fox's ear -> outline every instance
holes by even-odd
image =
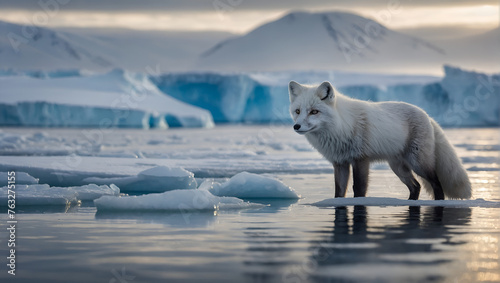
[[[290,81],[289,84],[289,94],[290,102],[292,102],[302,93],[303,87],[298,83],[294,81]]]
[[[316,93],[320,98],[322,100],[326,102],[332,102],[335,96],[335,91],[333,87],[330,82],[326,81],[321,84],[318,87],[316,91]]]

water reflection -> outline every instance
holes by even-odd
[[[341,281],[347,279],[365,282],[369,281],[394,282],[402,280],[419,281],[438,281],[444,279],[450,271],[447,264],[454,260],[446,246],[464,245],[465,241],[456,241],[453,236],[458,232],[452,231],[452,225],[464,226],[469,224],[471,216],[471,208],[417,207],[410,207],[402,213],[387,216],[387,223],[383,223],[383,219],[377,219],[377,223],[370,223],[370,218],[366,206],[354,206],[351,218],[349,212],[351,208],[343,207],[335,208],[335,216],[332,229],[323,233],[327,234],[319,241],[312,243],[309,267],[306,271],[310,280],[317,282]],[[293,278],[295,274],[288,274],[286,278]],[[305,274],[296,274],[302,278]]]
[[[95,215],[95,219],[100,220],[133,220],[137,223],[147,223],[162,224],[170,227],[183,228],[195,228],[206,227],[214,223],[218,213],[213,211],[193,212],[127,212],[104,212],[98,211]]]

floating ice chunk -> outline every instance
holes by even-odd
[[[84,201],[90,201],[98,198],[102,196],[115,196],[120,194],[120,190],[117,186],[113,184],[107,185],[100,185],[92,184],[86,185],[77,187],[69,187],[75,190],[78,194],[78,199]]]
[[[49,205],[67,205],[78,201],[78,194],[75,190],[71,188],[51,187],[46,184],[20,185],[16,185],[14,190],[16,198],[15,201],[16,206]],[[0,190],[0,206],[6,206],[8,197],[8,187],[2,187]]]
[[[38,184],[39,180],[38,178],[35,178],[28,174],[24,172],[15,172],[15,175],[12,177],[15,177],[14,181],[16,185],[19,184],[19,185],[24,184],[28,185],[33,184]],[[11,177],[13,176],[9,176],[7,172],[0,172],[0,186],[7,186],[8,184],[8,178]]]
[[[283,184],[281,181],[268,177],[246,172],[241,172],[232,177],[230,180],[221,184],[214,182],[210,185],[211,180],[206,181],[207,183],[200,186],[201,189],[205,189],[218,196],[229,196],[246,199],[251,198],[272,198],[297,199],[301,197],[291,188]]]
[[[264,205],[247,202],[237,198],[231,197],[220,197],[212,195],[209,191],[192,189],[190,190],[177,190],[156,194],[152,194],[137,196],[123,196],[119,197],[105,196],[95,200],[94,203],[98,211],[176,211],[181,212],[185,211],[208,210],[217,210],[259,208],[264,206]]]
[[[15,192],[16,200],[16,205],[21,206],[30,206],[35,205],[39,206],[46,205],[66,205],[77,202],[78,200],[87,201],[93,200],[104,195],[118,195],[120,192],[119,188],[114,185],[106,186],[108,185],[98,186],[94,184],[75,187],[50,187],[49,185],[45,184],[22,185],[16,184],[14,189],[10,188]],[[7,205],[8,193],[9,188],[6,186],[0,188],[0,206],[4,206]]]
[[[127,177],[107,178],[90,177],[83,180],[85,183],[102,184],[114,184],[118,186],[122,192],[126,193],[131,192],[158,193],[167,191],[187,189],[196,189],[197,185],[194,174],[180,167],[174,167],[158,166],[142,171],[136,176]]]
[[[153,177],[184,177],[193,176],[193,173],[190,172],[180,167],[174,167],[158,166],[143,171],[138,174],[138,176]]]
[[[430,206],[453,207],[500,207],[500,202],[488,201],[483,199],[467,200],[406,200],[394,198],[376,197],[359,197],[355,198],[333,198],[310,204],[319,207],[327,207],[350,206],[356,205],[371,206]]]

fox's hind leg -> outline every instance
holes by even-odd
[[[365,197],[366,195],[368,183],[369,169],[369,161],[367,160],[358,160],[353,163],[353,185],[354,197]]]
[[[435,163],[434,148],[429,146],[430,150],[422,151],[415,150],[409,157],[407,161],[410,165],[412,170],[418,175],[426,180],[431,185],[434,195],[434,200],[444,200],[444,193],[440,182],[437,176],[435,168]],[[420,148],[424,148],[421,145]]]
[[[444,193],[440,182],[435,171],[436,170],[426,170],[424,171],[419,168],[414,168],[415,173],[416,173],[427,181],[429,182],[432,187],[434,195],[434,199],[437,200],[444,200]]]
[[[409,200],[418,200],[420,192],[421,187],[417,180],[415,179],[411,170],[404,161],[397,159],[392,159],[394,160],[389,160],[389,164],[394,173],[398,176],[401,181],[407,186],[410,192]]]
[[[336,198],[341,197],[345,197],[346,192],[349,178],[350,174],[350,164],[348,163],[344,163],[340,164],[334,164],[335,186],[335,196]]]

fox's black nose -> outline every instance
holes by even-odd
[[[302,127],[301,126],[300,124],[296,124],[293,126],[294,130],[298,130]]]

